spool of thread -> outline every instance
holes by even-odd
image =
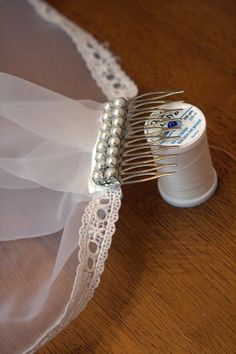
[[[192,207],[201,204],[210,198],[216,190],[217,184],[217,175],[212,163],[207,139],[206,128],[206,120],[204,114],[195,106],[185,103],[181,103],[170,108],[182,108],[167,115],[170,120],[170,124],[175,125],[180,125],[181,130],[177,132],[166,133],[168,137],[179,135],[181,138],[163,142],[162,145],[180,145],[175,150],[171,150],[171,154],[178,154],[177,158],[167,158],[165,162],[178,164],[175,167],[166,169],[166,171],[175,171],[174,175],[162,177],[158,180],[158,188],[163,199],[167,202],[178,207]],[[175,121],[175,118],[182,118],[181,122]]]

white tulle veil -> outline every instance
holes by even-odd
[[[90,194],[88,190],[88,179],[90,171],[92,149],[96,141],[102,104],[108,98],[121,96],[132,97],[137,93],[136,87],[120,68],[109,51],[96,41],[92,36],[64,18],[53,9],[39,0],[23,0],[19,2],[12,0],[0,0],[0,43],[1,47],[0,66],[0,239],[1,283],[0,302],[1,352],[5,354],[34,352],[44,343],[52,337],[85,307],[99,282],[114,231],[120,205],[121,192],[120,187],[108,190],[102,194]]]

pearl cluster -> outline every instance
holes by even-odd
[[[99,139],[96,146],[96,164],[93,173],[92,178],[95,184],[104,185],[119,183],[119,178],[118,171],[120,156],[122,142],[123,132],[123,128],[125,124],[126,116],[128,105],[128,101],[124,98],[118,98],[106,103],[104,106],[102,118],[102,123],[99,136]]]

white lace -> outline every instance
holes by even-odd
[[[38,14],[44,19],[59,26],[63,31],[67,33],[76,46],[77,49],[83,58],[92,76],[96,82],[108,99],[113,99],[117,97],[125,97],[130,98],[136,96],[138,92],[137,86],[134,83],[123,71],[110,51],[103,45],[97,41],[94,37],[60,14],[52,7],[40,0],[27,0],[35,9]]]
[[[118,214],[121,203],[121,187],[116,187],[107,191],[88,205],[82,219],[82,225],[79,231],[79,253],[78,251],[79,265],[76,271],[76,275],[72,292],[64,313],[57,323],[47,333],[33,348],[27,351],[27,354],[33,353],[49,340],[51,339],[61,330],[77,315],[85,308],[88,302],[92,297],[96,288],[100,281],[100,277],[104,269],[104,265],[107,258],[113,235],[115,231],[115,223],[118,219]]]
[[[27,354],[33,353],[37,350],[45,343],[52,338],[86,307],[100,281],[100,277],[103,271],[105,262],[115,229],[115,223],[118,219],[118,214],[121,203],[121,188],[118,186],[106,192],[97,199],[91,201],[86,209],[82,219],[82,225],[79,231],[79,250],[78,254],[79,264],[77,268],[73,287],[70,298],[63,314],[49,331],[35,343],[33,347],[26,351]],[[75,44],[77,49],[84,59],[91,74],[108,99],[119,97],[132,97],[138,94],[137,87],[132,80],[128,77],[117,63],[110,51],[98,42],[88,33],[64,17],[49,5],[40,0],[27,0],[35,9],[38,14],[46,20],[56,24],[66,32]]]

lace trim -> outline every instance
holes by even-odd
[[[44,19],[59,26],[63,30],[64,30],[75,44],[78,51],[83,58],[92,76],[105,95],[110,99],[123,96],[129,98],[136,96],[138,92],[137,85],[126,75],[117,62],[115,58],[109,50],[105,48],[105,45],[100,44],[93,36],[82,29],[62,15],[49,5],[40,0],[27,0],[34,8],[39,15]]]
[[[79,250],[78,254],[79,264],[77,268],[73,287],[70,298],[62,315],[49,331],[38,340],[34,345],[25,352],[28,354],[33,353],[38,350],[41,346],[51,339],[85,308],[88,302],[92,297],[96,288],[99,283],[115,229],[115,223],[118,219],[118,214],[121,203],[121,188],[117,186],[116,188],[111,189],[96,199],[91,201],[86,209],[82,219],[82,225],[79,231]],[[77,49],[85,61],[87,66],[96,82],[106,96],[110,99],[117,97],[132,97],[136,95],[138,91],[136,86],[132,80],[128,77],[117,63],[113,55],[102,45],[95,40],[92,36],[64,17],[49,5],[40,0],[27,0],[41,17],[50,22],[56,24],[66,32],[75,44]]]
[[[96,288],[100,281],[100,277],[104,269],[104,265],[107,258],[113,235],[115,231],[115,224],[118,219],[118,214],[121,204],[121,188],[117,187],[107,191],[98,198],[90,202],[85,210],[82,220],[82,225],[79,231],[79,253],[78,251],[79,265],[76,271],[76,275],[72,292],[64,313],[55,325],[49,330],[45,336],[26,352],[28,354],[33,353],[37,350],[44,344],[51,339],[61,330],[77,315],[85,308],[88,302],[92,297]]]
[[[71,311],[69,321],[73,319],[74,316],[85,308],[88,302],[92,297],[96,288],[100,281],[100,277],[104,269],[104,265],[108,255],[108,251],[111,245],[112,237],[115,232],[115,224],[118,219],[118,215],[121,204],[121,196],[122,194],[120,186],[107,191],[102,195],[90,203],[86,209],[82,219],[82,225],[79,231],[79,251],[78,256],[80,264],[77,269],[75,285],[71,295],[70,307]]]

